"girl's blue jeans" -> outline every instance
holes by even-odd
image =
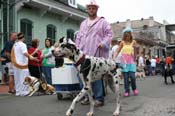
[[[125,92],[130,93],[130,83],[131,85],[132,90],[136,90],[137,86],[136,88],[136,83],[135,72],[123,72],[124,82],[124,86]]]

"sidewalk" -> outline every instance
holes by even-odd
[[[8,85],[4,85],[0,84],[0,94],[7,94],[8,93],[8,89],[9,89]]]

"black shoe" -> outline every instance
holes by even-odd
[[[15,94],[15,91],[8,91],[9,94]]]
[[[104,102],[96,100],[95,103],[94,107],[95,106],[96,107],[100,107],[104,106]]]

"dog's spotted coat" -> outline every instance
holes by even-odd
[[[112,91],[117,93],[117,97],[116,95],[117,101],[117,106],[113,114],[114,116],[118,116],[119,114],[120,106],[119,95],[120,97],[119,88],[119,82],[117,82],[119,78],[116,78],[114,77],[116,76],[118,77],[119,75],[114,75],[115,71],[116,73],[117,66],[113,60],[109,59],[100,58],[88,56],[84,55],[79,49],[77,49],[75,45],[70,39],[62,38],[59,42],[59,48],[52,53],[57,57],[66,57],[72,59],[75,63],[75,64],[78,68],[80,73],[80,77],[82,81],[84,86],[80,93],[75,97],[69,109],[67,110],[66,115],[67,116],[71,116],[73,113],[75,106],[76,102],[77,104],[81,98],[85,96],[87,93],[90,101],[90,110],[87,114],[88,116],[92,116],[94,113],[94,100],[92,96],[92,94],[91,83],[102,78],[106,78],[104,79],[108,81],[107,82]]]

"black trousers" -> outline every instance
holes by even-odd
[[[29,69],[30,75],[36,77],[36,78],[41,79],[42,75],[42,70],[41,66],[38,66],[28,65]]]

